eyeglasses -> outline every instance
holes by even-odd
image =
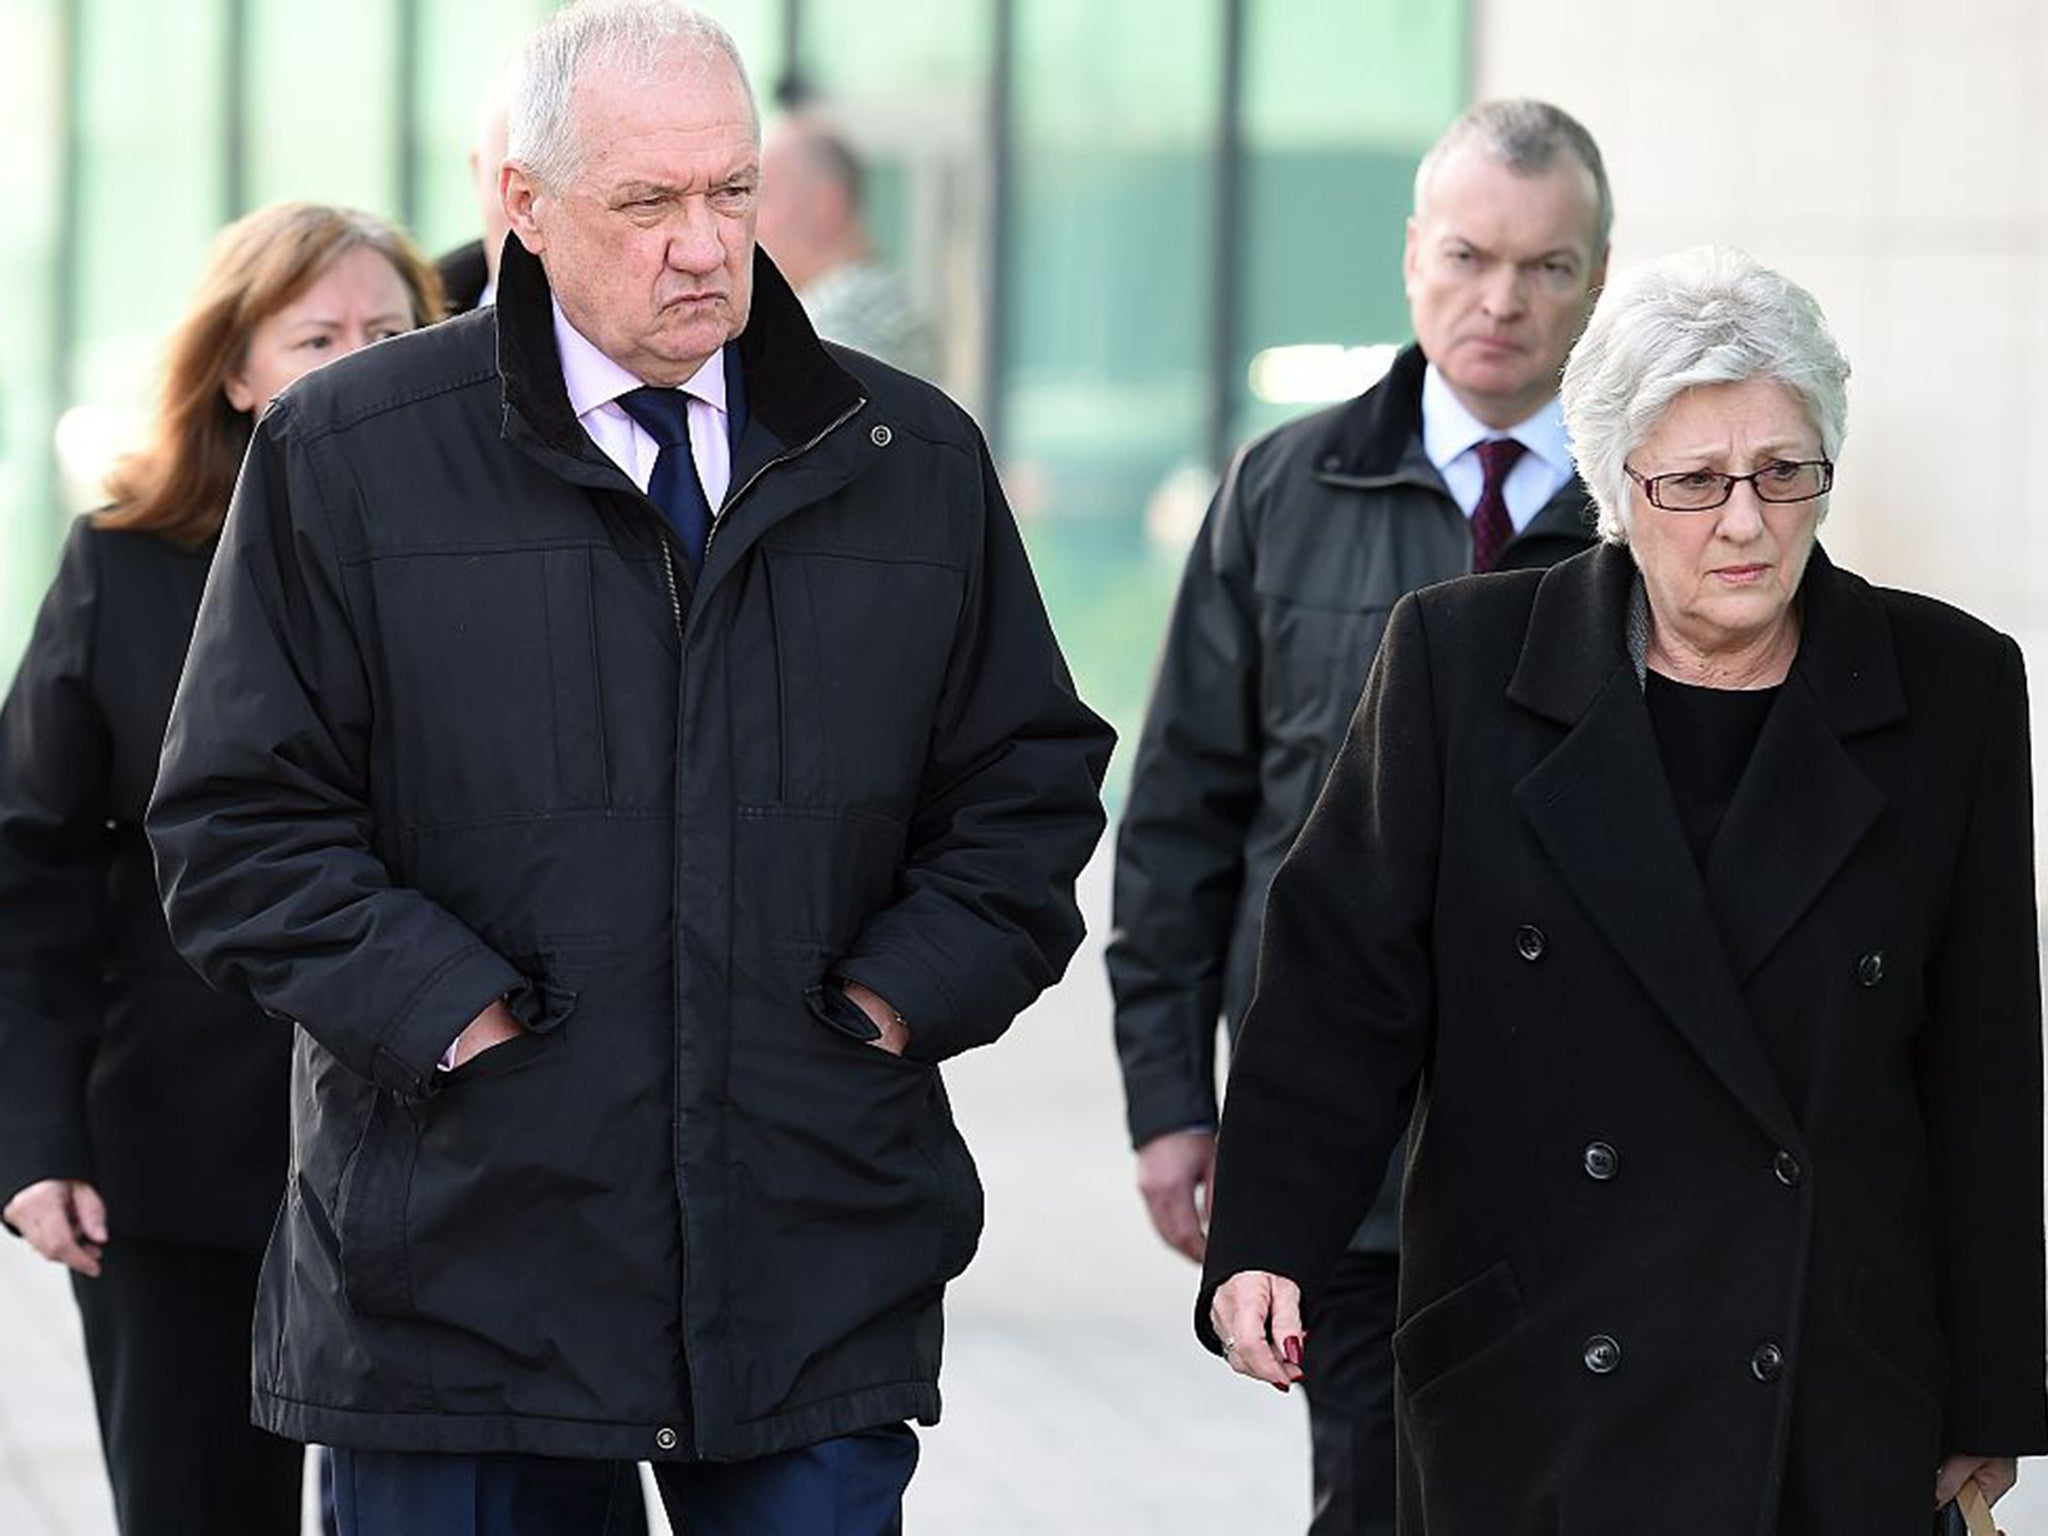
[[[1750,474],[1738,476],[1702,469],[1646,477],[1624,463],[1623,469],[1641,488],[1652,505],[1668,512],[1699,512],[1719,508],[1729,500],[1738,484],[1749,483],[1759,500],[1770,503],[1795,503],[1817,498],[1832,489],[1833,462],[1821,459],[1810,461],[1775,461]]]

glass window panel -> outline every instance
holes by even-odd
[[[1260,390],[1247,386],[1251,361],[1270,348],[1317,346],[1352,348],[1405,342],[1411,335],[1400,271],[1415,161],[1464,105],[1469,7],[1432,0],[1250,0],[1245,66],[1243,280],[1239,323],[1240,361],[1231,378],[1237,435],[1248,437],[1318,403],[1303,394],[1342,398],[1371,359],[1356,354],[1319,367],[1312,358],[1284,371],[1262,369]]]
[[[369,0],[345,6],[308,5],[302,0],[248,0],[245,186],[250,208],[288,199],[351,205],[390,217],[397,216],[397,144],[402,121],[398,97],[400,14],[396,0]]]
[[[69,400],[59,401],[60,470],[65,498],[74,509],[98,502],[100,478],[117,450],[130,444],[150,398],[160,344],[188,298],[207,244],[226,216],[222,143],[226,114],[224,17],[218,4],[167,6],[156,0],[78,0],[80,128],[74,330]]]
[[[57,292],[56,251],[60,203],[63,64],[59,0],[22,0],[0,8],[0,139],[13,148],[0,161],[0,203],[9,213],[0,223],[0,292],[10,296],[7,325],[0,327],[0,551],[0,675],[10,675],[48,576],[58,520],[51,487],[53,435],[58,403],[52,396],[56,314],[43,297]]]
[[[475,140],[482,101],[525,35],[552,9],[544,0],[465,0],[460,5],[418,0],[417,42],[418,136],[412,169],[417,198],[413,230],[425,252],[435,256],[479,238],[480,220],[468,162]]]
[[[991,233],[986,112],[992,54],[994,6],[947,0],[901,0],[882,27],[867,0],[804,0],[799,31],[802,76],[811,106],[826,113],[843,130],[864,163],[863,213],[866,230],[879,254],[903,279],[913,304],[932,322],[941,355],[936,379],[972,405],[980,379],[989,318],[983,290]]]
[[[1148,508],[1171,504],[1204,453],[1212,272],[1213,162],[1222,70],[1222,12],[1216,0],[1018,0],[1013,222],[1009,238],[1004,393],[1006,477],[1026,524],[1047,596],[1085,696],[1129,734],[1137,723],[1178,562],[1145,534]]]
[[[878,102],[901,96],[927,99],[933,95],[978,95],[987,75],[993,4],[963,4],[958,0],[901,0],[889,9],[887,23],[880,24],[873,0],[806,0],[802,8],[800,40],[802,73],[807,86],[829,98]]]

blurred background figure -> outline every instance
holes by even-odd
[[[289,1030],[245,1002],[215,995],[174,953],[165,930],[141,821],[201,592],[254,418],[279,391],[320,364],[440,317],[440,282],[404,234],[383,220],[342,208],[295,202],[252,213],[221,233],[163,359],[161,387],[142,447],[116,465],[106,510],[74,523],[0,719],[0,1178],[6,1222],[48,1260],[69,1266],[86,1339],[104,1452],[122,1530],[130,1536],[278,1536],[299,1530],[302,1448],[249,1425],[251,1311],[260,1255],[285,1183]]]
[[[846,137],[818,115],[801,110],[784,117],[769,134],[763,148],[758,238],[790,281],[818,333],[922,377],[932,377],[940,361],[933,327],[912,303],[902,279],[877,253],[861,211],[865,168]]]
[[[436,262],[450,315],[461,314],[495,302],[499,263],[509,226],[500,194],[500,171],[505,158],[508,133],[507,105],[510,67],[501,69],[478,105],[474,137],[467,162],[482,233],[481,237],[442,254]]]

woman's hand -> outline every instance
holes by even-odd
[[[73,1179],[47,1179],[30,1184],[14,1194],[0,1214],[44,1257],[89,1277],[99,1277],[101,1252],[108,1239],[106,1207],[92,1183]]]
[[[2012,1458],[1989,1458],[1955,1453],[1944,1459],[1938,1471],[1934,1505],[1938,1509],[1956,1497],[1966,1483],[1974,1479],[1987,1504],[1993,1504],[2016,1484],[2018,1473],[2018,1461]]]
[[[1224,1348],[1225,1358],[1234,1371],[1268,1383],[1284,1393],[1303,1376],[1302,1363],[1305,1334],[1301,1318],[1300,1288],[1288,1278],[1260,1271],[1243,1271],[1234,1275],[1215,1291],[1210,1308],[1210,1324]]]

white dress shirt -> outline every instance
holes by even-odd
[[[1573,477],[1573,463],[1559,399],[1554,395],[1532,415],[1504,431],[1487,426],[1469,412],[1433,363],[1426,368],[1422,394],[1422,432],[1425,451],[1463,512],[1470,518],[1483,491],[1484,473],[1476,449],[1481,440],[1509,436],[1521,442],[1526,450],[1511,468],[1501,489],[1514,530],[1519,533]]]

